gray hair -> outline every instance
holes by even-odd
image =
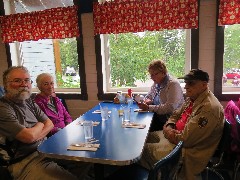
[[[154,60],[149,64],[148,69],[148,71],[153,70],[158,70],[158,71],[163,73],[166,74],[167,74],[168,70],[167,72],[167,68],[165,64],[162,60]]]
[[[42,82],[42,79],[46,77],[50,77],[53,78],[53,76],[49,73],[42,73],[38,75],[36,79],[36,83],[38,88],[39,88]]]
[[[17,70],[19,69],[24,71],[29,74],[29,72],[27,68],[23,66],[13,66],[9,68],[3,72],[3,83],[5,88],[9,77],[9,75],[12,71]]]

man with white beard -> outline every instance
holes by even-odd
[[[45,179],[49,180],[56,179],[72,180],[77,178],[66,170],[61,167],[57,164],[44,158],[43,155],[38,154],[37,147],[43,140],[53,127],[52,121],[45,115],[30,97],[31,96],[32,82],[28,70],[22,66],[16,66],[8,68],[3,74],[3,82],[5,91],[5,95],[0,100],[0,134],[5,137],[7,143],[14,153],[14,163],[8,166],[8,169],[14,179]]]

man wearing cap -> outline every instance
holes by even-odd
[[[149,168],[166,154],[161,152],[163,148],[168,150],[174,147],[179,141],[183,141],[183,166],[179,175],[181,179],[192,180],[200,178],[200,173],[203,171],[216,149],[221,137],[224,124],[224,119],[223,108],[219,101],[209,89],[208,85],[209,77],[208,73],[198,69],[194,69],[180,79],[185,79],[186,99],[182,107],[175,111],[165,124],[162,132],[159,132],[159,143],[147,143],[144,148],[143,156],[140,162],[144,167]],[[163,134],[164,136],[166,139],[163,138]]]

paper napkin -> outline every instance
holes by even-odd
[[[145,124],[133,123],[129,123],[127,124],[122,124],[122,127],[125,128],[134,128],[143,129],[147,126]]]
[[[100,122],[94,121],[93,124],[93,126],[96,126],[100,124]],[[80,121],[76,124],[79,125],[83,126],[83,122],[85,121]]]
[[[100,114],[101,114],[101,110],[96,110],[91,113]],[[111,111],[108,111],[108,114],[111,114]]]
[[[66,149],[70,150],[77,151],[97,151],[97,150],[100,146],[100,144],[92,144],[88,143],[90,144],[86,143],[81,143],[77,144],[73,144],[71,145]]]

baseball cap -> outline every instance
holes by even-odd
[[[208,73],[202,70],[198,69],[191,69],[189,73],[182,77],[177,78],[191,81],[189,80],[199,80],[208,82],[209,81],[209,77]]]

